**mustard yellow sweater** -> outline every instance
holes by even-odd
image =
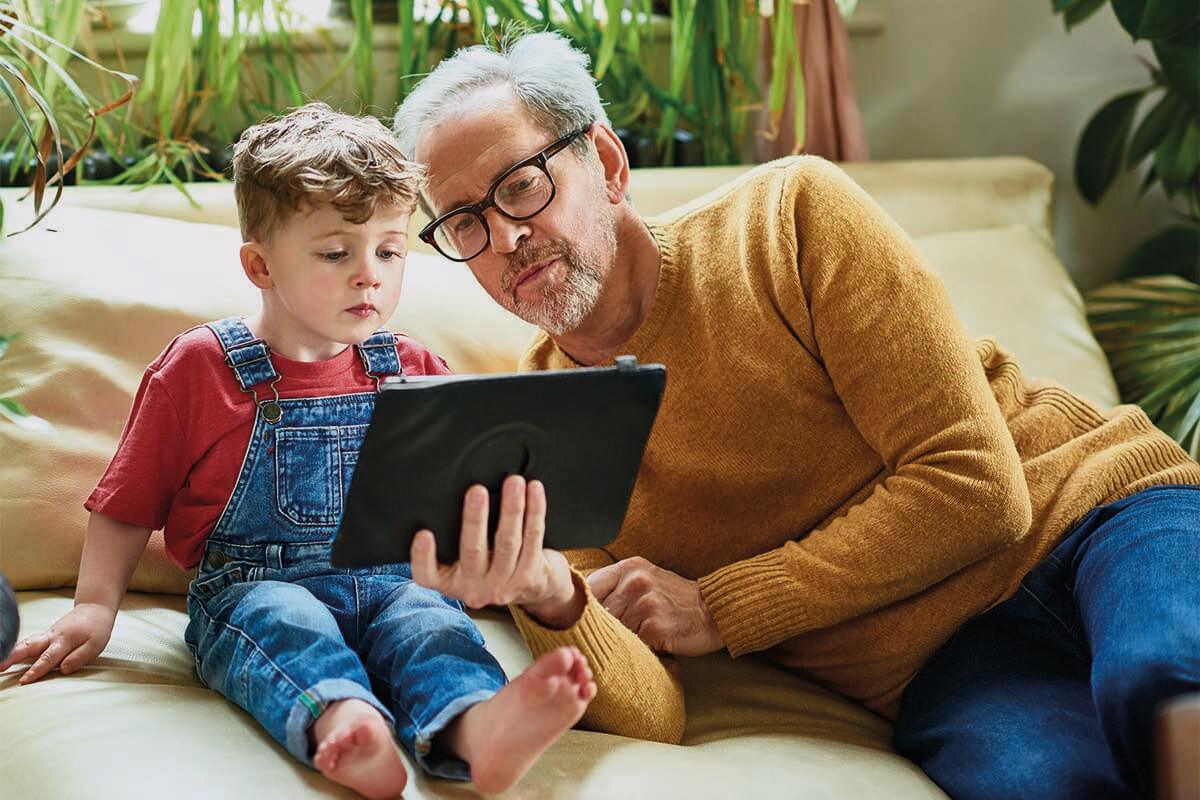
[[[694,203],[647,222],[662,251],[661,276],[650,315],[621,352],[668,366],[667,388],[620,537],[606,550],[567,553],[581,572],[636,555],[696,581],[733,657],[758,651],[891,718],[903,689],[926,660],[963,622],[1013,595],[1021,579],[1089,509],[1160,483],[1200,484],[1200,467],[1133,405],[1104,410],[1050,382],[1024,380],[1010,354],[990,340],[968,340],[939,280],[901,229],[835,166],[816,157],[795,157],[766,164]],[[590,596],[584,616],[568,631],[549,630],[515,609],[518,626],[535,654],[569,642],[589,656],[601,688],[583,723],[597,730],[677,742],[685,722],[681,690],[664,664]],[[546,335],[538,335],[523,361],[527,370],[577,366]]]

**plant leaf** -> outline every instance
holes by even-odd
[[[0,358],[3,358],[6,354],[11,343],[20,338],[21,334],[19,333],[14,333],[12,334],[0,334]]]
[[[1136,39],[1158,39],[1170,36],[1190,25],[1200,19],[1200,5],[1193,0],[1112,0],[1112,6],[1122,27]]]
[[[1185,112],[1186,108],[1175,93],[1168,91],[1143,119],[1132,136],[1126,160],[1126,167],[1131,168],[1152,152],[1166,137],[1175,118]]]
[[[1194,117],[1185,115],[1178,118],[1164,140],[1155,151],[1154,158],[1155,170],[1168,196],[1172,197],[1176,192],[1186,189],[1190,182],[1195,179],[1197,170],[1200,166],[1200,125]]]
[[[0,416],[6,417],[20,427],[36,433],[48,433],[53,431],[53,426],[47,421],[30,413],[19,401],[11,397],[0,397]]]
[[[1080,192],[1089,203],[1095,205],[1116,179],[1123,162],[1122,157],[1138,104],[1147,90],[1143,89],[1122,94],[1112,99],[1099,109],[1088,122],[1081,136],[1076,154],[1075,171],[1076,182]]]
[[[1066,0],[1067,6],[1064,10],[1064,24],[1068,31],[1077,26],[1090,17],[1104,5],[1108,0]]]
[[[1118,278],[1123,279],[1140,276],[1169,274],[1179,276],[1200,283],[1200,227],[1181,225],[1163,230],[1144,242],[1127,258],[1118,271]]]
[[[1163,79],[1168,87],[1179,93],[1180,97],[1190,106],[1194,113],[1200,114],[1200,22],[1170,38],[1154,41],[1153,46],[1154,52],[1160,63]]]

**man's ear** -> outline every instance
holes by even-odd
[[[629,181],[629,160],[623,144],[611,128],[603,124],[594,124],[592,136],[604,173],[606,193],[611,203],[618,204],[625,200]]]
[[[274,284],[269,272],[265,250],[261,243],[256,241],[249,241],[242,244],[239,251],[240,259],[244,272],[249,280],[260,289],[271,289]]]

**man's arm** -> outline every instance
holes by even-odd
[[[805,157],[785,174],[778,214],[794,257],[771,265],[769,278],[803,301],[781,311],[810,351],[818,354],[834,390],[857,431],[883,462],[883,478],[870,494],[825,525],[775,549],[717,570],[699,579],[701,594],[733,656],[761,650],[804,632],[829,627],[918,594],[965,567],[1022,539],[1031,525],[1031,503],[1019,454],[989,385],[973,341],[967,337],[942,284],[909,237],[867,195],[832,164]]]

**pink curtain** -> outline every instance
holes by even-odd
[[[758,161],[765,161],[800,152],[819,155],[834,161],[860,161],[869,159],[867,141],[855,97],[848,33],[834,0],[805,0],[793,7],[798,48],[802,55],[806,97],[806,129],[804,142],[798,148],[794,124],[794,92],[789,90],[786,107],[775,132],[767,109],[760,112],[755,144]],[[771,83],[772,41],[769,20],[763,20],[763,45],[759,63],[759,75],[764,94]],[[793,0],[774,0],[779,3]]]

